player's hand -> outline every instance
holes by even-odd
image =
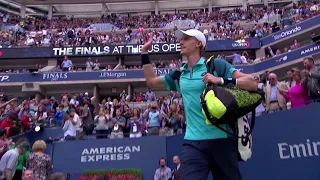
[[[145,42],[142,48],[141,49],[141,53],[145,53],[148,52],[148,51],[152,45],[153,37],[153,33],[148,33],[148,36],[146,40],[145,38],[145,41],[143,42]]]
[[[220,77],[216,77],[213,75],[209,73],[206,73],[203,77],[203,79],[202,79],[205,84],[211,83],[214,84],[219,85],[223,82],[222,81]]]

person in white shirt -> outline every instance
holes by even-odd
[[[26,142],[23,142],[20,144],[15,148],[6,152],[2,157],[0,161],[0,179],[12,180],[16,170],[16,166],[18,165],[18,156],[21,155],[25,154],[26,152],[30,150],[30,144]]]
[[[34,46],[35,45],[35,41],[34,40],[30,35],[26,41],[26,45],[29,46]]]
[[[42,121],[44,122],[47,118],[48,117],[47,112],[43,111],[43,107],[41,105],[40,107],[39,105],[38,110],[35,114],[34,118],[37,122]]]
[[[81,128],[82,122],[82,121],[79,116],[76,112],[76,110],[75,109],[71,109],[70,111],[70,115],[73,121],[73,122],[77,123],[75,125],[77,129]]]
[[[75,121],[76,123],[76,138],[78,139],[82,139],[84,135],[84,132],[82,126],[82,120],[76,112],[76,110],[75,109],[71,109],[70,111],[70,115],[74,123]]]
[[[77,101],[77,96],[73,96],[73,98],[71,99],[69,104],[73,104],[76,108],[79,104],[79,101]]]
[[[64,139],[67,140],[75,140],[76,138],[76,128],[77,128],[76,126],[77,122],[73,121],[73,119],[67,114],[66,113],[63,117],[62,130],[63,128],[64,134]]]
[[[310,7],[310,11],[312,12],[316,12],[319,11],[319,6],[318,6],[316,1],[315,1],[313,6]]]
[[[104,130],[109,128],[108,123],[110,119],[106,116],[106,113],[104,109],[102,108],[101,108],[98,116],[97,114],[94,119],[95,124],[96,122],[96,128],[94,129],[99,130]]]

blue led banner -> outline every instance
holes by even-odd
[[[292,36],[295,34],[305,30],[313,27],[317,25],[319,25],[320,19],[320,15],[317,16],[312,18],[297,24],[289,27],[278,32],[272,34],[268,36],[261,39],[261,43],[263,46],[280,40],[284,38]]]
[[[17,82],[44,82],[75,81],[101,80],[109,80],[132,79],[143,79],[144,75],[143,70],[116,70],[112,71],[107,71],[85,72],[53,72],[33,74],[0,74],[0,83]],[[243,65],[235,66],[237,69],[245,73],[250,74],[266,70],[271,68],[288,62],[293,61],[299,58],[309,56],[315,54],[320,53],[320,44],[312,44],[310,45],[279,56],[277,56],[259,63],[252,65]],[[158,76],[167,74],[175,69],[156,69],[155,71]]]
[[[230,40],[223,40],[207,41],[207,46],[206,51],[208,52],[217,51],[234,50],[238,50],[255,49],[259,49],[260,47],[260,40],[257,38],[250,38],[248,39]]]
[[[295,50],[272,58],[253,65],[244,65],[236,66],[236,68],[245,73],[249,74],[267,70],[270,68],[296,60],[302,57],[310,56],[311,55],[320,53],[320,44],[311,44],[309,45]]]
[[[136,44],[134,45],[113,45],[105,46],[83,47],[72,47],[60,48],[56,47],[38,48],[6,48],[0,49],[0,59],[7,59],[16,58],[14,59],[23,58],[47,58],[51,57],[74,56],[94,56],[117,55],[138,55],[141,51],[142,45]],[[212,51],[233,50],[256,49],[260,49],[260,40],[257,38],[250,38],[252,39],[228,40],[224,40],[208,41],[206,51]],[[159,54],[164,53],[178,53],[182,50],[179,43],[160,43],[158,44],[153,44],[151,50],[150,48],[149,53]]]
[[[131,79],[144,78],[144,75],[143,70],[114,70],[110,71],[106,71],[88,72],[54,72],[30,74],[0,74],[0,83],[11,82],[49,82],[70,81],[77,81],[100,80],[108,80],[127,79]],[[155,72],[158,76],[167,74],[171,71],[176,70],[174,69],[156,69]]]

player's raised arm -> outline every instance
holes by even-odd
[[[141,50],[141,59],[143,67],[144,74],[146,79],[147,85],[150,88],[161,88],[165,89],[166,87],[164,80],[163,82],[163,77],[161,76],[158,77],[154,71],[149,58],[148,51],[151,47],[152,46],[153,34],[154,33],[150,33],[148,39],[146,40],[144,45]]]

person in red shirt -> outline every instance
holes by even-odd
[[[142,102],[143,100],[143,96],[141,92],[140,93],[136,98],[137,103],[138,102]]]
[[[17,121],[18,119],[18,115],[12,112],[10,112],[8,116],[1,122],[0,127],[1,128],[5,128],[3,129],[8,128],[9,128],[13,127],[14,123],[14,121]]]

